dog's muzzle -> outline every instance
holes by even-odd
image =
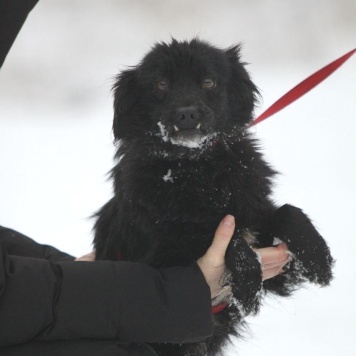
[[[170,133],[171,142],[174,144],[191,148],[198,148],[205,142],[208,136],[208,126],[210,125],[213,116],[211,110],[207,107],[204,108],[196,105],[190,105],[188,106],[182,106],[177,108],[173,114],[170,120],[173,126],[173,129]]]

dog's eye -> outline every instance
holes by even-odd
[[[216,86],[216,82],[212,79],[211,78],[207,78],[203,80],[202,84],[202,88],[205,89],[211,89],[215,87]]]
[[[166,91],[170,88],[169,87],[168,81],[164,80],[158,80],[156,83],[157,89],[161,91]]]

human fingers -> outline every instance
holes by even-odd
[[[278,267],[281,268],[283,268],[289,261],[290,263],[291,257],[289,256],[284,259],[284,260],[272,263],[266,264],[262,264],[261,266],[263,271],[266,270]]]
[[[225,256],[226,250],[233,235],[235,227],[235,218],[231,215],[226,215],[220,223],[215,233],[214,238],[211,245],[204,256],[205,261],[211,265],[217,267],[221,265],[224,265],[225,261]]]
[[[233,216],[227,215],[220,223],[216,231],[211,245],[205,254],[196,261],[201,270],[210,288],[212,298],[222,289],[221,280],[225,270],[225,253],[228,245],[233,235],[235,227],[235,220]]]
[[[260,266],[262,267],[262,280],[264,280],[275,277],[277,275],[284,272],[283,266],[284,267],[289,261],[290,263],[291,258],[289,255],[287,258],[279,262],[264,265]]]
[[[83,256],[76,258],[75,261],[94,261],[96,257],[96,255],[95,251],[93,251]]]
[[[255,249],[255,251],[259,256],[261,261],[261,265],[266,265],[270,264],[277,263],[277,264],[283,261],[287,258],[289,257],[288,249],[286,244],[283,243],[275,247],[271,247]]]
[[[259,255],[261,264],[262,274],[262,280],[266,280],[274,277],[283,272],[283,267],[289,262],[291,258],[286,244],[283,243],[275,247],[271,247],[258,249],[255,249],[255,252]]]
[[[271,268],[263,271],[262,276],[262,280],[264,281],[271,278],[275,277],[280,274],[284,272],[283,268],[276,266],[278,267]]]

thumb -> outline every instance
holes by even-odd
[[[218,266],[225,264],[225,254],[230,241],[233,235],[235,227],[235,218],[231,215],[226,215],[223,219],[216,230],[212,244],[207,251],[205,256],[211,265]]]

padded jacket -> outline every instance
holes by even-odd
[[[194,264],[190,266],[161,269],[154,269],[144,264],[120,261],[74,262],[72,257],[50,246],[42,245],[15,231],[0,226],[0,355],[37,355],[86,355],[155,355],[146,343],[188,343],[202,340],[212,335],[212,321],[210,291],[198,266]]]

